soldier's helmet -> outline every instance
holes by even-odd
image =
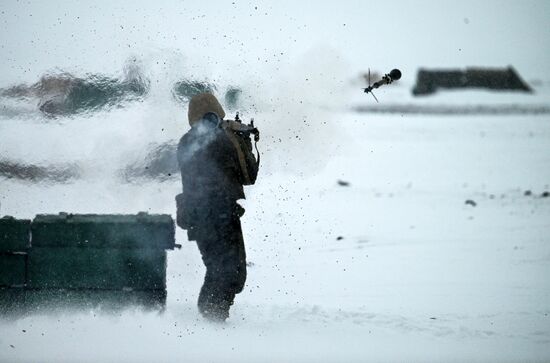
[[[225,116],[225,112],[223,108],[215,96],[209,93],[202,93],[197,95],[196,95],[191,99],[189,103],[188,114],[188,118],[190,126],[192,126],[198,121],[202,119],[205,114],[210,113],[214,113],[222,120]]]

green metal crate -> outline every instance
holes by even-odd
[[[84,309],[98,309],[115,312],[126,309],[130,306],[137,306],[146,309],[162,310],[166,304],[167,290],[96,290],[86,289],[82,290],[60,289],[36,289],[0,288],[0,315],[8,316],[14,318],[36,312],[65,312],[73,310],[78,311]]]
[[[141,290],[166,288],[166,251],[150,249],[113,249],[62,247],[36,247],[29,250],[28,271],[28,288],[102,289],[108,289],[112,290],[131,289]]]
[[[140,213],[136,215],[100,215],[88,214],[76,215],[61,213],[57,215],[37,215],[32,224],[32,247],[57,247],[134,248],[174,249],[175,240],[175,225],[170,215],[150,215],[146,213]]]
[[[0,252],[0,287],[24,287],[26,283],[26,273],[27,255],[24,253],[6,253]]]
[[[30,240],[31,220],[19,220],[12,217],[4,217],[0,219],[0,252],[13,252],[24,251],[30,247]]]

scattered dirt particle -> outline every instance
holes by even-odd
[[[477,204],[474,200],[469,199],[465,201],[466,206],[467,205],[470,205],[474,207],[478,205]]]

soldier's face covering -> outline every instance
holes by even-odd
[[[207,112],[202,118],[199,122],[199,123],[203,123],[208,127],[215,128],[213,127],[218,127],[221,121],[219,117],[216,113],[212,112]]]

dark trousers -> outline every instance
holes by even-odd
[[[235,296],[243,290],[246,279],[246,256],[240,220],[238,216],[233,215],[226,218],[219,218],[211,222],[208,226],[196,230],[195,238],[206,267],[205,279],[199,295],[198,304],[199,310],[204,317],[214,320],[223,321],[228,318],[230,307],[233,303]]]

